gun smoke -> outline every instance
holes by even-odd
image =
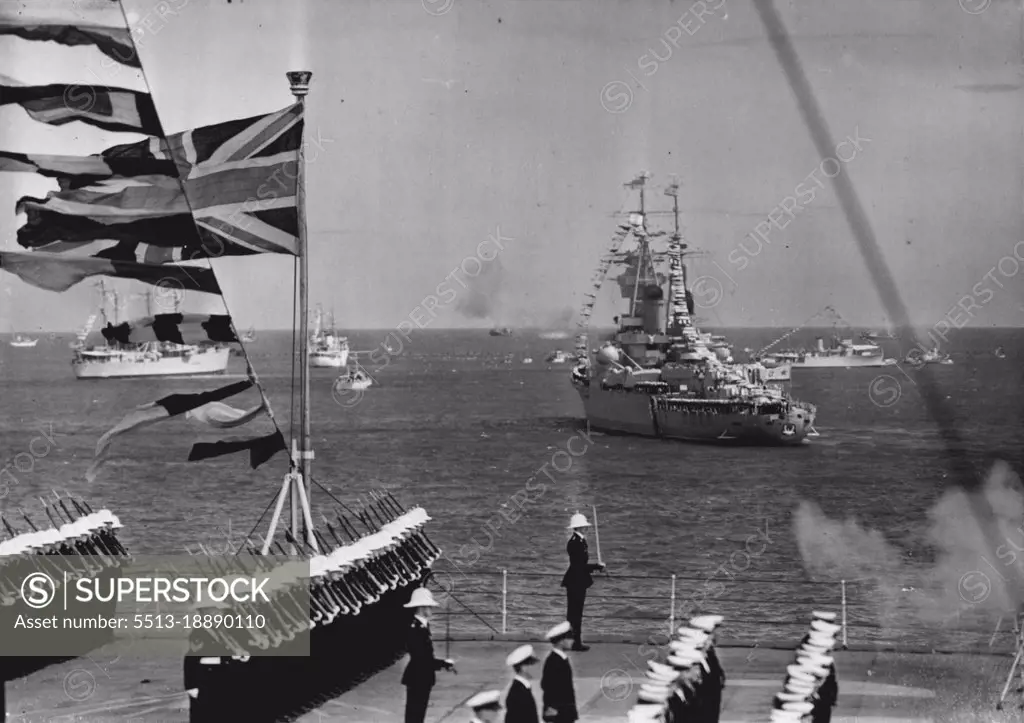
[[[993,621],[1000,616],[1013,616],[1022,602],[1024,575],[1024,486],[1008,465],[1000,461],[993,466],[980,492],[966,492],[959,488],[945,492],[929,512],[927,530],[920,541],[932,551],[931,560],[922,564],[887,539],[885,535],[850,518],[844,521],[829,519],[817,505],[804,500],[794,514],[794,533],[806,570],[815,580],[856,581],[857,586],[869,586],[851,605],[868,605],[869,622],[898,632],[925,627],[935,630],[974,627],[970,621]],[[979,495],[979,508],[991,510],[989,519],[977,520],[969,496]],[[997,541],[995,551],[990,547],[993,536]]]

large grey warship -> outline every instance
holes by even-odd
[[[769,385],[771,375],[761,364],[729,364],[707,344],[711,336],[700,332],[692,320],[694,301],[687,289],[683,253],[686,248],[679,230],[678,184],[674,183],[664,191],[674,200],[675,232],[670,237],[667,253],[652,251],[652,240],[666,234],[662,231],[648,231],[643,189],[649,176],[642,175],[625,185],[640,192],[640,210],[630,214],[629,223],[619,226],[611,252],[598,274],[597,287],[612,263],[625,262],[628,270],[618,279],[623,298],[630,300],[629,313],[616,319],[618,327],[613,341],[607,342],[589,358],[586,333],[581,334],[577,344],[578,362],[572,372],[572,383],[580,394],[590,426],[595,430],[689,441],[733,444],[794,445],[814,435],[815,406],[793,400],[785,391]],[[668,259],[668,278],[656,271],[657,262]],[[637,246],[631,251],[621,251],[631,237]],[[668,299],[663,286],[667,279]]]

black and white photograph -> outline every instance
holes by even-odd
[[[1024,717],[1024,0],[0,0],[0,710],[11,723],[1011,723]]]

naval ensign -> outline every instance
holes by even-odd
[[[566,548],[569,559],[569,567],[563,577],[562,586],[566,588],[567,602],[567,619],[573,629],[574,643],[572,651],[585,651],[590,648],[582,643],[582,625],[583,609],[587,591],[593,584],[592,572],[605,569],[604,563],[589,564],[589,554],[587,542],[584,532],[590,525],[585,516],[577,512],[572,517],[569,525],[573,532],[568,541]]]

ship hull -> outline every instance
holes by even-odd
[[[102,379],[156,377],[179,377],[201,375],[221,374],[226,371],[230,356],[230,348],[207,349],[200,353],[187,356],[164,356],[154,359],[146,359],[141,355],[133,352],[114,358],[103,358],[93,361],[86,361],[79,358],[72,361],[73,370],[77,379]]]
[[[807,357],[803,360],[792,362],[792,368],[875,368],[893,365],[896,360],[878,357],[838,356],[824,356],[822,357]]]
[[[333,352],[311,352],[309,356],[309,363],[310,367],[319,368],[347,368],[349,355],[347,350]]]
[[[762,414],[682,412],[672,408],[659,408],[651,402],[659,397],[641,392],[599,389],[581,385],[578,389],[585,408],[587,419],[592,429],[612,434],[627,434],[697,443],[738,445],[792,446],[801,444],[813,431],[814,414],[803,408],[793,407],[786,415]]]

